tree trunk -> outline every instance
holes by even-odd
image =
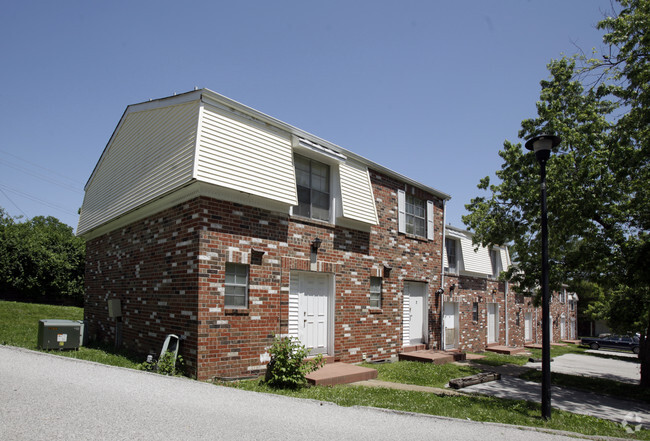
[[[644,335],[640,335],[640,351],[639,355],[640,363],[640,374],[641,372],[640,384],[641,388],[650,389],[650,336],[649,338],[650,330],[650,324]]]

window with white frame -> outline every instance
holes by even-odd
[[[563,287],[560,291],[559,295],[559,299],[561,303],[565,303],[566,301],[566,289],[564,288]]]
[[[452,273],[458,273],[458,258],[457,249],[458,241],[454,239],[450,238],[445,238],[445,250],[447,257],[447,264],[445,268],[447,272]]]
[[[424,200],[417,197],[412,194],[407,194],[406,190],[398,190],[398,232],[424,238],[429,240],[433,240],[434,234],[434,202],[430,200]]]
[[[497,279],[502,270],[502,264],[499,250],[495,249],[490,249],[489,252],[492,270],[492,277]]]
[[[382,286],[382,279],[379,277],[370,277],[370,301],[369,306],[372,308],[381,308]]]
[[[225,288],[225,308],[246,308],[248,304],[248,287],[249,269],[248,265],[235,263],[226,263]]]
[[[314,219],[330,221],[330,166],[309,158],[296,154],[294,158],[297,185],[298,205],[293,207],[293,214]]]
[[[415,235],[417,236],[426,237],[426,205],[424,200],[419,199],[412,195],[408,194],[406,196],[405,216],[406,224],[406,233]]]

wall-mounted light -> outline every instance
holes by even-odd
[[[393,268],[389,265],[388,264],[384,264],[383,267],[384,269],[383,274],[384,278],[389,278],[390,276],[390,272],[391,272]]]
[[[494,289],[493,288],[492,293],[493,296],[496,295],[497,291],[498,290]]]
[[[322,243],[322,240],[318,237],[314,239],[311,244],[311,248],[313,252],[317,253]]]
[[[453,294],[454,290],[455,290],[456,286],[457,285],[453,284],[449,287],[449,290],[450,294]]]

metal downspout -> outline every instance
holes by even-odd
[[[509,344],[509,331],[508,310],[508,283],[509,282],[505,281],[504,295],[505,297],[504,301],[505,313],[505,343],[507,347]]]
[[[443,221],[442,242],[441,265],[441,279],[440,290],[442,291],[440,295],[440,346],[439,350],[444,350],[444,313],[443,309],[444,291],[444,283],[445,279],[444,266],[444,251],[446,236],[446,206],[447,200],[443,200]]]

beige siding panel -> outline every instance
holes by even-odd
[[[262,125],[231,114],[227,114],[219,109],[205,104],[201,123],[196,178],[202,181],[291,205],[297,205],[296,186],[291,143],[289,135],[284,136],[271,130],[266,129]]]
[[[368,169],[363,165],[350,162],[340,163],[339,168],[343,217],[373,225],[378,225],[377,214]]]
[[[480,246],[477,251],[474,251],[474,247],[471,238],[462,238],[460,242],[461,242],[462,253],[465,271],[488,275],[492,275],[492,268],[488,248]]]
[[[199,101],[177,105],[138,112],[127,112],[100,161],[90,183],[87,187],[77,233],[82,234],[189,182],[192,177],[193,159],[198,121]]]
[[[507,271],[509,269],[510,263],[509,255],[508,250],[507,248],[502,248],[501,247],[500,252],[502,267],[503,271]]]

